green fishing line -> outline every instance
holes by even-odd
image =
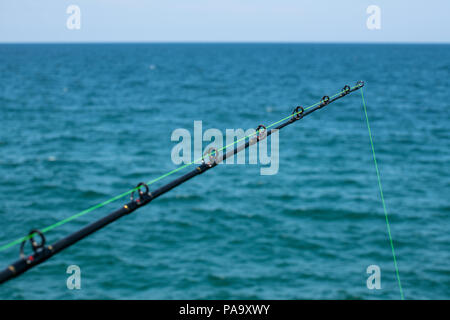
[[[391,230],[388,217],[382,186],[381,181],[380,174],[376,158],[372,135],[368,117],[366,105],[362,87],[361,90],[361,94],[363,107],[367,126],[370,141],[375,168],[377,176],[380,195],[384,212],[387,229],[389,239],[393,258],[396,275],[400,292],[401,299],[404,300],[404,296],[399,274],[399,272],[393,241],[391,234]]]
[[[136,187],[100,203],[62,220],[51,225],[41,230],[42,233],[45,233],[55,228],[65,224],[71,221],[84,215],[131,194],[139,189],[141,187]],[[202,157],[166,173],[148,182],[147,185],[151,185],[193,164],[203,160],[204,157]],[[5,250],[24,241],[31,239],[36,234],[32,234],[20,238],[1,246],[0,247],[0,251]],[[306,108],[302,111],[296,112],[292,114],[269,125],[266,129],[273,127],[282,122],[296,115],[306,111],[320,104],[323,101],[320,101]],[[238,143],[255,135],[257,133],[256,131],[227,145],[216,151],[218,152],[222,151]],[[345,91],[341,91],[330,97],[332,99],[346,92]],[[351,90],[355,89],[359,86],[357,85],[353,87],[352,86]],[[213,151],[208,154],[212,156],[212,152],[216,153]]]

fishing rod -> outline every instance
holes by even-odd
[[[0,284],[5,282],[22,274],[28,270],[48,260],[49,258],[122,217],[127,215],[151,202],[153,200],[191,179],[213,168],[228,158],[271,135],[274,130],[279,130],[295,122],[356,90],[361,89],[364,85],[364,81],[358,81],[354,87],[346,86],[337,94],[331,97],[327,96],[323,97],[320,102],[305,109],[300,106],[296,107],[291,115],[271,125],[282,123],[270,130],[263,125],[259,125],[254,133],[255,137],[249,138],[251,135],[247,136],[248,140],[245,144],[235,145],[233,149],[226,153],[220,155],[219,151],[225,149],[210,148],[200,160],[203,162],[193,170],[179,177],[157,189],[151,192],[150,191],[148,184],[140,182],[137,187],[131,190],[131,200],[119,209],[50,245],[46,245],[46,239],[44,235],[40,230],[34,229],[21,241],[20,252],[20,259],[16,261],[0,272]],[[27,256],[24,252],[25,243],[29,240],[34,253]],[[205,155],[209,156],[209,162],[205,162]],[[35,240],[36,236],[40,237],[40,243]],[[133,197],[138,192],[138,198]]]

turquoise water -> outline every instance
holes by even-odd
[[[159,44],[93,45],[0,45],[0,245],[20,237],[33,228],[43,228],[175,168],[170,157],[174,144],[169,138],[175,128],[193,129],[193,120],[203,120],[203,128],[253,128],[262,123],[267,125],[291,113],[296,104],[307,106],[361,79],[367,82],[364,90],[405,299],[450,299],[450,171],[449,96],[450,46],[442,45]],[[396,299],[400,297],[360,96],[357,92],[280,131],[280,168],[277,175],[261,176],[256,165],[226,165],[211,170],[89,237],[0,288],[0,299]],[[46,233],[50,244],[126,203],[125,198]],[[366,268],[373,263],[381,267],[381,290],[366,289]],[[82,271],[82,290],[68,290],[66,268],[75,263]],[[19,246],[0,252],[1,268],[18,258]],[[158,182],[153,189],[171,178]]]

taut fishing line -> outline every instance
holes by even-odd
[[[396,275],[397,280],[400,292],[401,300],[404,300],[404,296],[402,287],[400,279],[399,270],[396,257],[389,221],[382,187],[380,175],[375,152],[371,130],[365,101],[363,91],[361,87],[361,94],[362,102],[365,118],[368,131],[372,154],[378,182],[378,185],[386,223],[388,236],[391,248],[394,264]]]
[[[40,233],[45,233],[80,217],[120,199],[133,193],[142,187],[136,187],[93,206],[42,229]],[[190,166],[195,163],[197,163],[203,159],[202,157],[166,173],[146,183],[149,186],[181,170]],[[34,235],[27,235],[0,246],[0,252],[30,239]],[[254,132],[227,145],[216,151],[219,152],[224,150],[256,134],[258,132]],[[294,115],[295,116],[301,113],[302,111],[295,112],[294,113],[267,126],[266,128],[268,129],[288,119]],[[321,101],[303,109],[305,111],[306,111],[320,104]],[[341,95],[344,91],[337,93],[330,98],[331,99],[335,98]],[[359,84],[350,89],[353,90],[358,89]],[[213,155],[217,152],[214,150],[209,153]]]
[[[198,175],[210,170],[226,159],[271,135],[274,130],[279,130],[293,123],[339,99],[363,87],[365,82],[359,81],[352,87],[346,85],[341,91],[330,97],[324,96],[322,100],[306,108],[296,107],[292,114],[267,126],[259,125],[255,132],[223,147],[218,150],[208,150],[209,162],[205,162],[205,156],[166,173],[146,183],[140,183],[134,188],[71,216],[41,230],[34,229],[30,231],[28,235],[1,246],[0,252],[20,243],[20,259],[16,261],[0,272],[0,284],[13,278],[40,264],[56,254],[125,215],[129,214],[176,187]],[[46,240],[44,233],[115,201],[128,195],[132,196],[130,201],[119,209],[50,245],[46,245]],[[177,178],[155,190],[150,191],[149,185],[201,161],[200,165],[193,170]],[[29,239],[33,251],[32,255],[25,255],[24,248]],[[235,147],[231,150],[220,155],[221,151],[225,150],[231,146]],[[241,146],[236,145],[241,141],[246,141]],[[40,237],[40,242],[35,241],[35,237]],[[138,197],[133,196],[138,191]],[[391,239],[392,250],[394,254],[392,240]],[[376,165],[378,177],[378,169]],[[388,226],[389,236],[390,231]]]

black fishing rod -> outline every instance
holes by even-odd
[[[207,152],[210,161],[206,163],[203,156],[202,163],[193,170],[178,178],[155,190],[150,192],[148,185],[140,182],[131,194],[131,198],[129,202],[119,209],[96,221],[58,241],[51,245],[46,245],[46,240],[42,232],[38,230],[32,230],[25,239],[21,242],[20,251],[20,259],[15,262],[0,272],[0,284],[20,275],[30,269],[42,263],[54,255],[104,227],[118,219],[146,205],[155,199],[196,176],[201,174],[213,168],[226,159],[271,135],[274,130],[279,130],[290,124],[295,122],[356,90],[360,89],[364,86],[364,82],[358,81],[354,87],[345,86],[340,93],[332,97],[324,96],[319,103],[306,109],[299,106],[295,108],[289,119],[283,122],[276,127],[269,130],[264,125],[259,125],[256,130],[255,137],[250,139],[240,146],[235,145],[233,149],[226,153],[220,156],[218,150],[214,148],[210,148]],[[31,255],[25,255],[24,250],[24,246],[29,239],[33,252]],[[136,200],[134,197],[135,190],[139,196]],[[37,242],[34,238],[39,235],[40,242]]]

